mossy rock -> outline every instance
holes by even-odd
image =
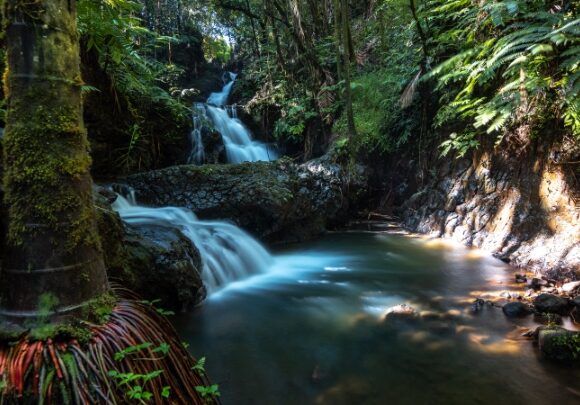
[[[542,354],[548,359],[559,362],[580,365],[580,332],[570,331],[560,327],[540,327],[537,331],[537,339],[539,348]]]
[[[223,219],[231,221],[263,240],[271,242],[285,242],[305,240],[324,232],[326,224],[334,223],[336,218],[344,213],[344,208],[350,204],[355,205],[348,197],[353,196],[360,198],[366,182],[361,181],[350,187],[352,178],[345,176],[340,166],[324,161],[316,161],[298,166],[286,158],[275,162],[250,162],[234,165],[206,165],[202,166],[184,165],[130,176],[122,181],[135,189],[139,201],[150,206],[175,206],[189,208],[201,219]]]
[[[99,232],[101,237],[109,279],[136,292],[145,299],[150,300],[161,299],[161,307],[176,310],[189,309],[200,303],[205,297],[205,291],[201,279],[202,265],[199,251],[179,230],[153,226],[143,227],[133,227],[125,225],[116,212],[112,210],[106,199],[99,195],[96,198]]]

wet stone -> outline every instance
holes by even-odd
[[[564,298],[551,294],[539,294],[534,300],[534,305],[537,311],[541,313],[554,313],[564,315],[566,315],[570,308],[570,304],[568,300]]]
[[[528,305],[518,301],[505,304],[502,308],[503,313],[508,317],[513,318],[520,317],[524,317],[533,313],[533,309]]]

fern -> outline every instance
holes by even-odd
[[[455,98],[451,103],[443,100],[435,122],[439,125],[460,118],[471,122],[476,130],[486,133],[499,133],[510,123],[518,119],[521,102],[533,103],[535,99],[549,97],[554,105],[561,106],[556,113],[574,135],[578,137],[578,106],[577,97],[580,86],[578,67],[580,59],[579,35],[580,31],[580,20],[576,19],[574,9],[552,8],[552,4],[519,0],[500,2],[485,0],[476,6],[471,2],[434,0],[427,2],[423,16],[436,25],[431,29],[435,34],[434,43],[438,44],[438,51],[453,49],[458,45],[449,42],[459,38],[467,39],[455,53],[441,61],[426,75],[424,79],[437,79],[437,89],[445,89],[449,92],[449,86],[455,84]],[[459,140],[468,138],[456,136],[453,141],[445,143],[446,152],[462,144]],[[473,142],[463,142],[474,146]]]

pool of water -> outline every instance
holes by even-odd
[[[290,246],[275,252],[275,264],[269,272],[234,284],[212,296],[195,312],[176,316],[175,325],[195,355],[207,357],[207,370],[213,381],[219,384],[224,404],[564,404],[580,403],[580,371],[556,366],[539,358],[531,343],[520,336],[526,328],[534,326],[529,318],[515,323],[505,318],[501,310],[488,304],[479,312],[473,312],[472,303],[478,297],[495,301],[502,291],[513,290],[513,272],[501,262],[478,252],[438,241],[382,232],[354,231],[330,234],[317,241]],[[387,308],[403,303],[414,307],[421,315],[407,319],[383,319]]]

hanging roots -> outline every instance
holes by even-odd
[[[43,341],[30,341],[26,337],[17,342],[0,344],[0,404],[38,403],[43,404],[87,404],[144,403],[205,404],[218,402],[216,397],[201,398],[196,388],[210,385],[203,373],[194,371],[195,361],[180,341],[172,325],[149,304],[140,302],[122,292],[125,296],[116,304],[107,322],[102,325],[88,325],[91,335],[89,342],[83,345],[73,339],[67,340],[57,337]]]

